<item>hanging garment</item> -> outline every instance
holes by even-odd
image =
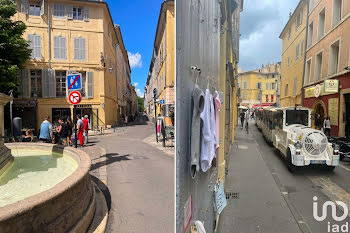
[[[216,134],[215,151],[216,152],[218,150],[219,146],[219,135],[220,119],[220,112],[219,114],[221,107],[221,103],[219,95],[217,91],[215,93],[216,97],[215,98],[215,120]]]
[[[217,136],[216,131],[215,109],[214,104],[215,106],[215,100],[212,95],[210,110],[210,129],[212,133],[211,136],[210,154],[210,158],[209,163],[211,167],[212,161],[216,155],[216,140]]]
[[[211,118],[215,115],[210,113],[213,108],[213,98],[208,88],[206,90],[204,107],[203,111],[200,115],[203,122],[202,132],[201,145],[201,167],[203,172],[205,172],[210,168],[213,157],[214,147],[214,137],[212,123],[213,122]]]
[[[200,148],[200,131],[201,127],[200,126],[201,120],[200,115],[202,112],[204,108],[204,94],[202,90],[196,85],[192,92],[192,97],[193,111],[192,115],[191,134],[191,174],[192,178],[195,178],[196,174],[199,170]]]
[[[196,231],[194,232],[199,233],[206,233],[206,231],[204,227],[204,224],[200,221],[196,220],[198,221],[195,221],[195,229]]]

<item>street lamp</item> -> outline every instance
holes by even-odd
[[[13,113],[12,111],[13,99],[13,90],[10,90],[9,93],[11,98],[12,98],[10,102],[10,116],[11,132],[11,136],[13,139],[13,115],[12,117]]]
[[[35,124],[33,128],[36,129],[37,129],[37,103],[38,97],[36,93],[33,94],[33,99],[35,103],[35,116],[34,121],[35,123],[33,124]]]

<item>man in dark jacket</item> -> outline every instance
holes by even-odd
[[[322,124],[322,122],[320,114],[316,114],[315,121],[315,128],[319,130],[321,130]]]

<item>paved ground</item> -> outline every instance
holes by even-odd
[[[116,133],[103,136],[94,136],[90,138],[92,146],[83,148],[92,154],[93,162],[91,173],[99,178],[103,181],[106,180],[111,197],[111,206],[107,229],[107,232],[114,233],[149,233],[154,233],[173,232],[174,226],[174,164],[173,153],[168,152],[174,149],[162,149],[160,144],[158,145],[150,142],[151,136],[154,132],[154,126],[150,125],[140,120],[138,124],[125,127]],[[106,177],[103,175],[106,170]]]
[[[319,233],[328,232],[328,221],[331,224],[344,224],[350,221],[350,217],[341,222],[336,222],[332,219],[330,209],[326,219],[321,222],[316,221],[313,216],[313,197],[317,195],[319,210],[324,202],[329,200],[334,201],[338,200],[346,203],[350,209],[350,161],[345,161],[331,173],[326,172],[316,168],[304,168],[300,169],[294,174],[289,172],[280,154],[272,147],[267,144],[253,122],[250,123],[250,131],[248,136],[244,130],[237,128],[233,152],[230,158],[229,172],[226,181],[226,192],[235,192],[240,196],[236,199],[228,199],[228,205],[224,210],[220,218],[219,231],[221,233],[250,232],[264,232],[269,233],[273,232],[290,233],[298,232]],[[336,214],[340,217],[343,213],[339,207]]]

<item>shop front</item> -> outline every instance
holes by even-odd
[[[350,87],[349,74],[346,74],[339,76],[335,79],[331,79],[325,80],[314,85],[310,86],[304,88],[304,93],[303,106],[307,107],[312,109],[312,126],[314,127],[315,118],[316,114],[321,115],[322,123],[326,116],[330,116],[331,126],[331,136],[341,137],[346,135],[350,133]]]

